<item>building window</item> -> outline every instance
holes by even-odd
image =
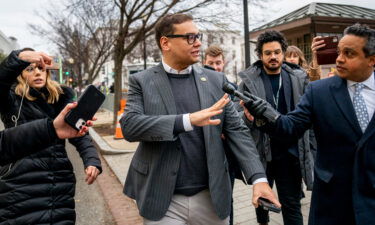
[[[305,58],[307,61],[308,63],[312,58],[311,45],[312,41],[311,36],[310,34],[305,34],[303,37],[303,48],[301,50],[304,54]]]
[[[234,46],[235,43],[235,39],[237,38],[233,37],[232,38],[232,43]]]
[[[214,38],[212,34],[208,34],[207,39],[207,43],[209,47],[213,42],[214,40],[213,41]]]
[[[224,44],[224,38],[222,37],[220,37],[220,43],[223,44]]]

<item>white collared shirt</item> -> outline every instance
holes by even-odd
[[[360,83],[364,84],[364,88],[362,89],[361,93],[364,99],[367,109],[369,117],[370,122],[374,114],[375,108],[375,77],[374,79],[375,74],[373,71],[373,74],[366,80]],[[347,86],[351,100],[353,101],[353,97],[355,90],[355,89],[354,85],[358,83],[358,82],[347,80]]]
[[[192,66],[191,65],[186,68],[186,69],[179,71],[171,67],[165,63],[164,59],[162,59],[162,64],[164,69],[167,73],[178,74],[190,74],[192,70]]]

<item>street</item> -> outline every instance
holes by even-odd
[[[76,225],[115,225],[116,223],[114,222],[112,217],[103,198],[102,193],[96,182],[91,185],[87,185],[85,182],[85,176],[82,161],[78,153],[72,145],[67,142],[66,145],[68,155],[73,165],[75,171],[77,183],[76,188],[76,194],[75,198],[77,218]]]

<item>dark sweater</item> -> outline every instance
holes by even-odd
[[[206,154],[204,142],[203,129],[200,127],[194,127],[194,130],[188,132],[184,132],[182,119],[182,115],[188,113],[192,113],[200,110],[200,103],[198,93],[193,74],[189,74],[185,75],[181,74],[173,74],[167,73],[171,86],[175,102],[177,113],[179,115],[176,120],[175,133],[178,132],[180,146],[178,150],[182,150],[182,155],[180,163],[180,167],[178,172],[175,193],[191,196],[207,188],[208,188],[208,172]]]
[[[269,75],[264,72],[265,78],[263,79],[266,91],[267,101],[275,106],[275,101],[272,99],[277,99],[277,110],[283,115],[288,113],[288,109],[286,101],[286,92],[291,94],[289,95],[292,109],[291,107],[290,111],[294,109],[293,104],[293,95],[292,90],[288,84],[289,89],[284,86],[284,83],[291,83],[290,78],[286,71],[282,71],[283,74],[273,75]],[[283,158],[287,156],[286,151],[298,158],[297,139],[289,139],[283,138],[281,139],[275,136],[271,136],[271,142],[272,160],[283,160]],[[283,82],[280,88],[280,76],[282,76]]]

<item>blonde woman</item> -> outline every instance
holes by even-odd
[[[74,210],[75,178],[72,166],[67,156],[64,139],[59,139],[55,134],[55,139],[52,144],[42,148],[33,148],[25,145],[19,152],[29,152],[28,156],[20,155],[16,161],[10,162],[4,162],[0,156],[0,182],[0,224],[74,224],[76,215]],[[35,120],[49,118],[53,120],[68,103],[72,102],[74,95],[71,89],[61,86],[53,80],[47,66],[51,63],[51,58],[44,53],[36,52],[31,49],[25,49],[18,51],[13,51],[3,62],[0,66],[0,108],[1,118],[6,128],[14,127]],[[96,150],[91,141],[90,136],[85,135],[77,138],[69,139],[70,143],[74,145],[82,158],[85,168],[87,184],[92,184],[101,170],[101,164]],[[22,138],[32,138],[26,136]]]

